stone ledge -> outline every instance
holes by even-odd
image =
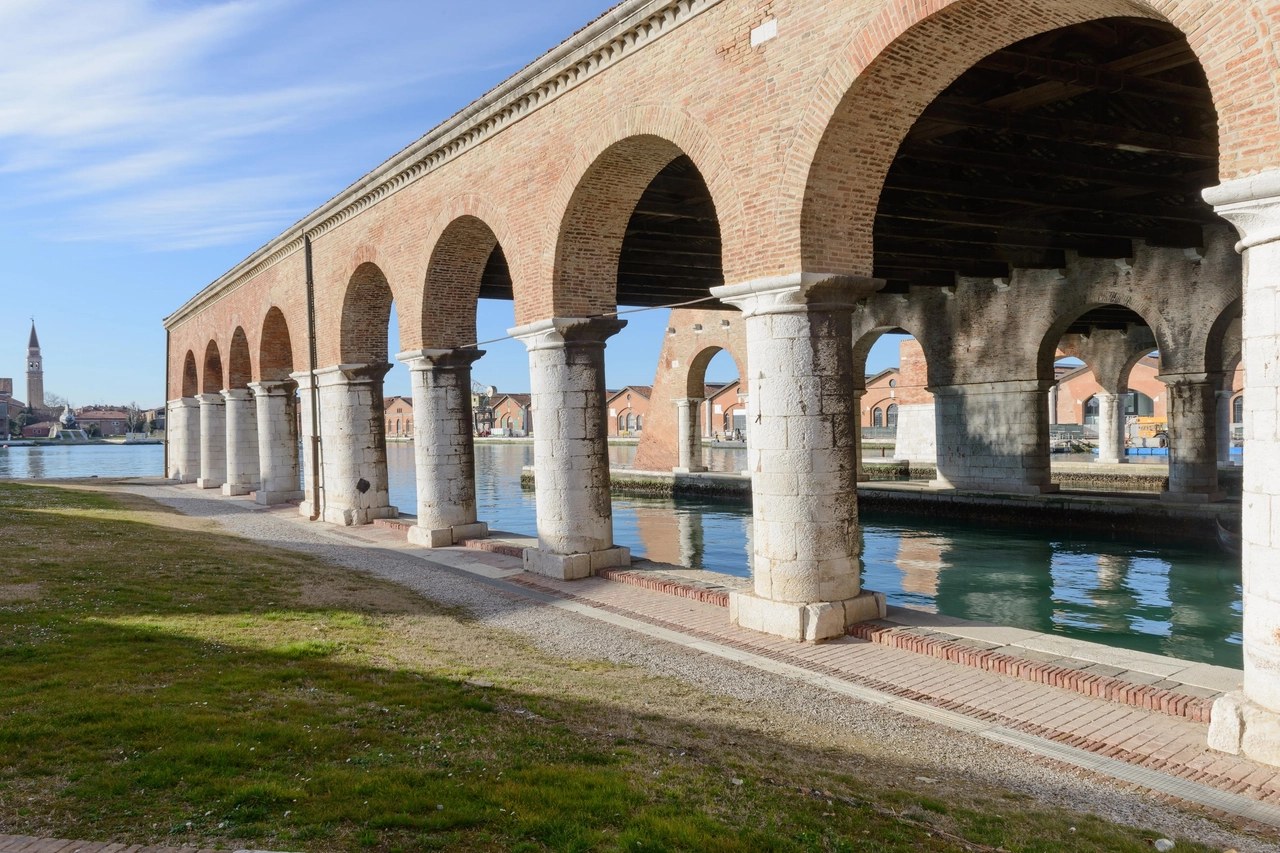
[[[1033,660],[977,647],[960,641],[944,640],[869,622],[851,625],[847,632],[849,636],[893,648],[917,653],[1033,682],[1045,684],[1089,696],[1104,699],[1205,723],[1211,722],[1213,700],[1149,685],[1140,685],[1114,677]]]

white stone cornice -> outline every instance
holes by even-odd
[[[1205,200],[1214,207],[1216,213],[1234,225],[1242,238],[1237,244],[1237,252],[1280,240],[1280,170],[1273,170],[1253,176],[1224,182],[1219,185],[1205,189],[1202,194]]]
[[[740,309],[745,317],[765,314],[788,313],[826,309],[853,309],[856,303],[870,296],[884,286],[884,280],[861,276],[851,276],[816,273],[795,273],[782,276],[757,279],[737,284],[712,287],[710,293],[727,304]]]
[[[169,330],[266,269],[303,248],[304,234],[314,239],[449,162],[722,1],[720,0],[626,0],[391,158],[214,281],[163,321]]]

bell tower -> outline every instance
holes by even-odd
[[[33,319],[28,345],[27,362],[27,405],[33,409],[40,409],[44,407],[43,369],[41,351]]]

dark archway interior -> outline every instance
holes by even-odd
[[[617,304],[651,308],[708,297],[708,289],[723,284],[720,229],[711,193],[692,160],[681,155],[667,165],[650,183],[630,217],[619,258]],[[506,259],[499,245],[491,254],[482,277],[480,298],[513,300],[512,282]],[[702,307],[716,307],[719,303],[709,302]]]
[[[1218,180],[1217,118],[1204,72],[1182,33],[1167,23],[1140,18],[1111,18],[1051,31],[992,54],[960,77],[922,114],[903,143],[887,178],[875,220],[875,276],[889,280],[886,292],[904,292],[912,285],[953,285],[956,276],[1007,277],[1013,268],[1063,268],[1067,249],[1094,258],[1132,258],[1134,239],[1159,247],[1196,248],[1203,246],[1203,226],[1218,221],[1198,193]]]

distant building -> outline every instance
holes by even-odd
[[[638,436],[643,430],[643,421],[648,412],[649,401],[652,393],[652,386],[631,385],[614,392],[606,392],[606,405],[608,409],[608,436]]]
[[[385,431],[387,437],[393,439],[410,439],[413,435],[413,401],[409,398],[398,396],[393,396],[384,399]]]
[[[726,384],[709,384],[705,386],[703,406],[704,410],[700,420],[704,437],[731,439],[739,435],[745,437],[747,431],[746,414],[746,397],[741,392],[741,382],[736,380]]]
[[[24,407],[23,403],[13,398],[13,378],[0,378],[0,437],[7,436],[7,424],[10,419],[15,419]]]
[[[25,438],[48,438],[57,433],[59,426],[58,421],[44,421],[39,423],[28,425],[22,429],[22,436]]]
[[[75,418],[81,428],[91,433],[96,426],[100,436],[119,436],[126,435],[129,431],[129,421],[130,413],[127,409],[120,407],[98,406],[86,406],[75,411]]]
[[[502,430],[502,435],[513,436],[524,436],[532,433],[531,394],[514,393],[512,394],[499,394],[492,401],[492,427],[493,431]]]

